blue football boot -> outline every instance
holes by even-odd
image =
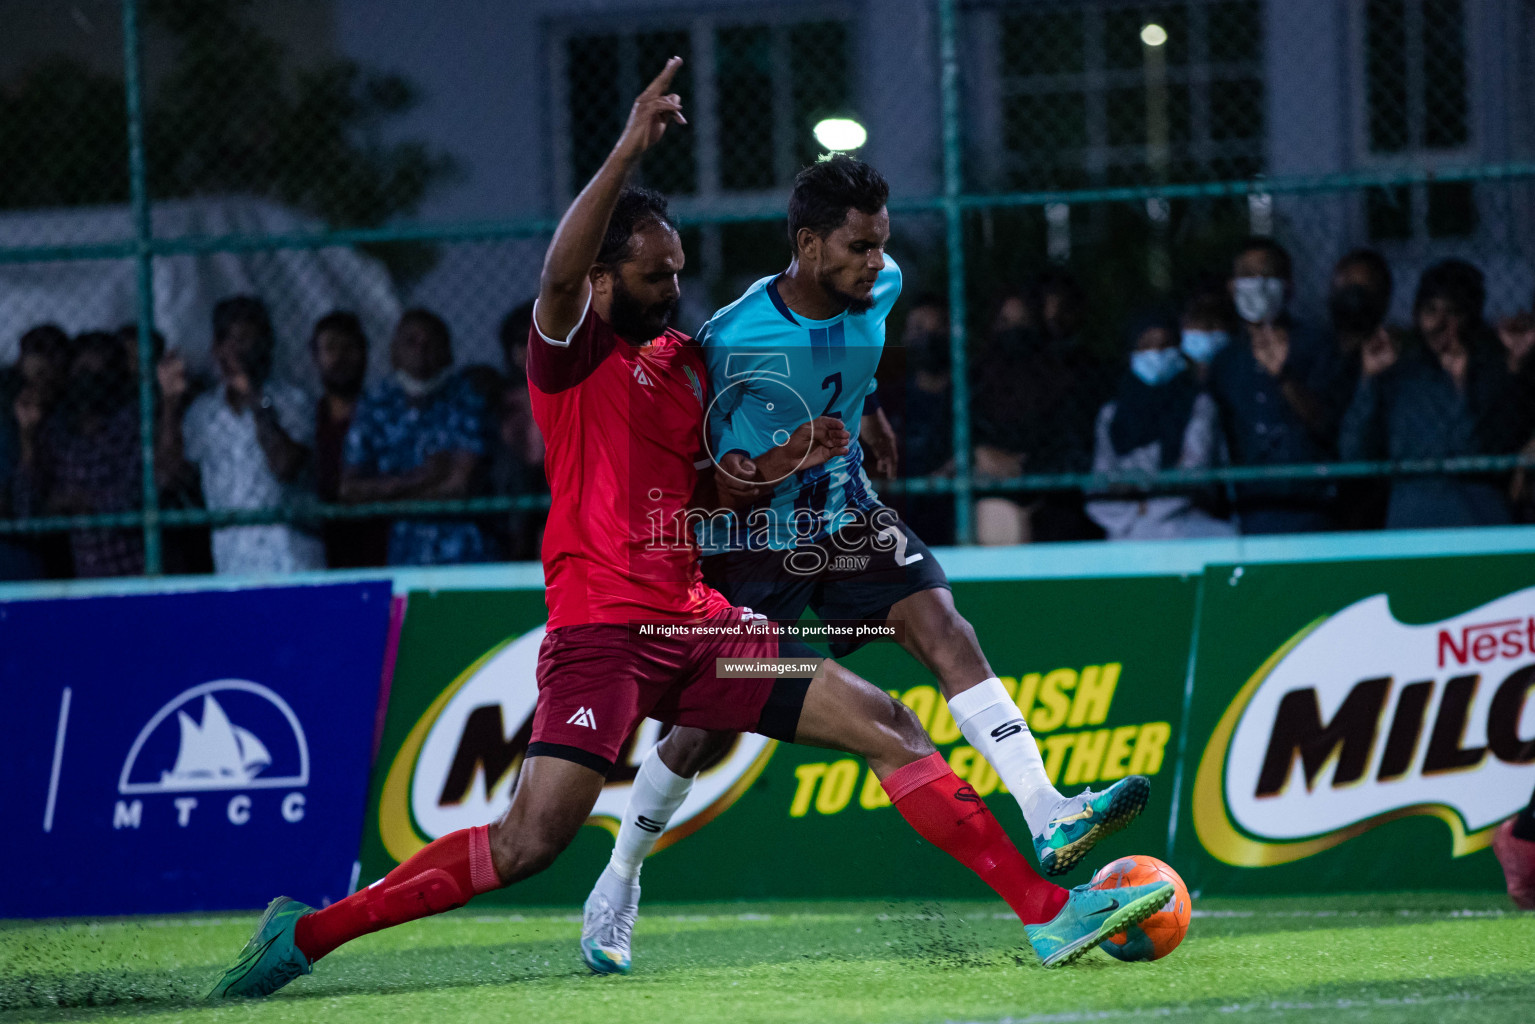
[[[312,965],[294,943],[295,924],[302,916],[314,912],[313,908],[286,897],[278,897],[271,902],[262,917],[254,934],[242,950],[236,961],[222,976],[208,995],[209,999],[259,997],[268,996],[299,976],[311,973]]]
[[[1064,800],[1055,810],[1043,831],[1033,836],[1033,842],[1042,869],[1048,876],[1059,876],[1069,871],[1102,839],[1126,827],[1145,807],[1150,791],[1150,783],[1146,777],[1137,775],[1125,778],[1102,792],[1088,790]]]
[[[1110,936],[1146,919],[1167,903],[1175,891],[1172,883],[1163,881],[1155,884],[1107,889],[1098,889],[1086,884],[1070,889],[1067,902],[1050,922],[1024,927],[1027,937],[1046,968],[1069,964]]]

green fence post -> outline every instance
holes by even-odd
[[[153,308],[152,228],[144,148],[141,55],[138,0],[123,0],[124,58],[124,78],[128,136],[129,173],[135,245],[139,371],[138,388],[142,474],[143,527],[146,575],[158,575],[162,569],[158,495],[154,467],[155,403],[153,348],[154,315]]]
[[[961,100],[957,43],[957,24],[954,0],[938,0],[940,56],[943,163],[943,205],[947,252],[949,319],[952,371],[953,448],[955,472],[955,517],[956,543],[969,544],[974,540],[971,516],[971,494],[972,490],[968,396],[966,271],[963,247],[962,166]]]

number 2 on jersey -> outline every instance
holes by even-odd
[[[840,412],[835,411],[843,391],[842,376],[840,371],[827,376],[822,382],[821,389],[834,388],[833,393],[821,415],[842,418]]]

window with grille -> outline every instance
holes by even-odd
[[[1260,0],[1189,0],[1167,3],[1129,3],[1113,0],[1082,2],[1038,2],[993,10],[1001,146],[999,184],[1010,189],[1045,189],[1252,177],[1263,169],[1265,122],[1263,9]],[[1148,24],[1161,27],[1166,41],[1154,48],[1141,39]]]
[[[781,10],[744,21],[739,14],[656,15],[643,19],[644,30],[604,26],[593,31],[589,21],[554,30],[551,41],[555,136],[563,150],[556,154],[558,199],[566,202],[601,165],[625,123],[632,100],[671,55],[681,55],[685,62],[672,86],[681,96],[690,127],[670,134],[642,169],[644,183],[676,197],[741,197],[756,193],[780,194],[799,169],[822,153],[811,131],[821,118],[854,114],[849,69],[850,29],[847,11],[823,7]]]
[[[1470,5],[1464,0],[1362,0],[1363,133],[1367,161],[1379,165],[1419,165],[1425,159],[1466,157],[1473,142],[1468,43]],[[1475,233],[1478,221],[1476,197],[1471,183],[1443,182],[1424,185],[1371,189],[1365,205],[1370,238],[1378,240],[1469,236]]]

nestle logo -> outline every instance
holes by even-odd
[[[1535,653],[1535,616],[1519,619],[1511,619],[1488,623],[1466,625],[1459,630],[1459,635],[1450,630],[1439,630],[1437,640],[1438,666],[1443,669],[1449,660],[1462,667],[1469,662],[1484,663],[1497,659],[1511,659]]]

